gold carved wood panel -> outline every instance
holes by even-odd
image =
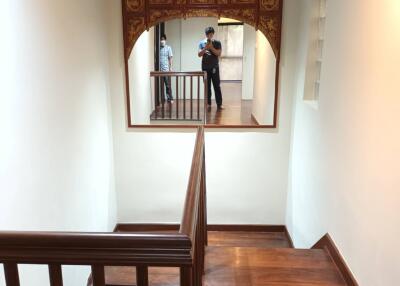
[[[123,7],[124,31],[125,58],[128,59],[135,43],[139,37],[144,31],[157,24],[171,19],[195,17],[224,17],[236,19],[246,23],[261,31],[266,37],[270,43],[275,55],[278,60],[280,54],[282,25],[282,12],[283,0],[121,0]]]

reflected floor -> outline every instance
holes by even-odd
[[[221,86],[223,97],[224,110],[218,110],[213,95],[212,102],[212,107],[206,111],[206,123],[212,125],[259,125],[252,117],[252,100],[241,100],[241,94],[242,84],[238,82],[222,82]],[[174,104],[165,103],[163,107],[161,104],[151,115],[151,124],[196,124],[203,121],[204,117],[204,100],[193,100],[192,104],[189,100],[175,100]],[[175,119],[179,117],[179,121]]]

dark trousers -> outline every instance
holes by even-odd
[[[171,92],[170,81],[170,77],[162,77],[161,88],[163,89],[165,84],[166,93],[166,97],[168,101],[174,100],[173,99]],[[161,99],[164,100],[165,100],[165,98]]]
[[[212,83],[216,100],[217,106],[221,106],[222,104],[222,94],[220,84],[220,77],[219,68],[217,67],[218,68],[204,70],[207,72],[207,80],[208,96],[207,101],[210,106],[211,104],[211,95],[212,97],[211,88],[211,83]]]

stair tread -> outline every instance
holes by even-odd
[[[244,247],[252,247],[275,248],[290,248],[291,246],[289,240],[284,232],[259,232],[237,231],[209,231],[208,236],[209,246],[221,246]]]
[[[208,246],[206,252],[206,265],[204,281],[204,286],[224,286],[247,285],[257,286],[272,285],[314,285],[337,286],[346,285],[329,256],[324,250],[318,249],[263,248],[249,247]],[[179,268],[149,268],[150,285],[155,286],[179,286]],[[135,285],[135,267],[106,267],[106,279],[107,285]]]

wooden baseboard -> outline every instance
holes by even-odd
[[[327,234],[321,238],[312,248],[313,249],[323,249],[328,252],[333,261],[338,269],[347,285],[352,286],[358,286],[358,284],[343,258],[335,244],[329,234]]]
[[[118,223],[114,229],[114,232],[145,232],[156,231],[154,232],[161,231],[179,231],[181,225],[177,224],[156,224],[142,223],[144,224],[138,223],[139,224],[133,223]]]
[[[244,225],[218,224],[211,224],[207,226],[207,231],[223,231],[227,232],[231,231],[244,232],[277,232],[284,233],[288,241],[291,248],[294,248],[293,242],[291,237],[285,225]],[[180,224],[159,224],[137,223],[119,223],[114,227],[114,232],[152,232],[165,231],[178,232],[180,228]]]
[[[247,225],[215,224],[210,224],[206,227],[208,231],[234,231],[257,232],[284,232],[290,241],[292,242],[291,238],[286,228],[286,226],[282,225]],[[114,232],[129,232],[152,231],[179,231],[180,225],[178,224],[159,224],[137,223],[119,223],[114,227]]]
[[[285,232],[286,227],[283,225],[239,225],[217,224],[210,224],[206,227],[208,231],[234,231],[255,232]]]
[[[289,232],[286,226],[285,227],[285,231],[284,231],[288,241],[291,248],[294,248],[294,244]]]

